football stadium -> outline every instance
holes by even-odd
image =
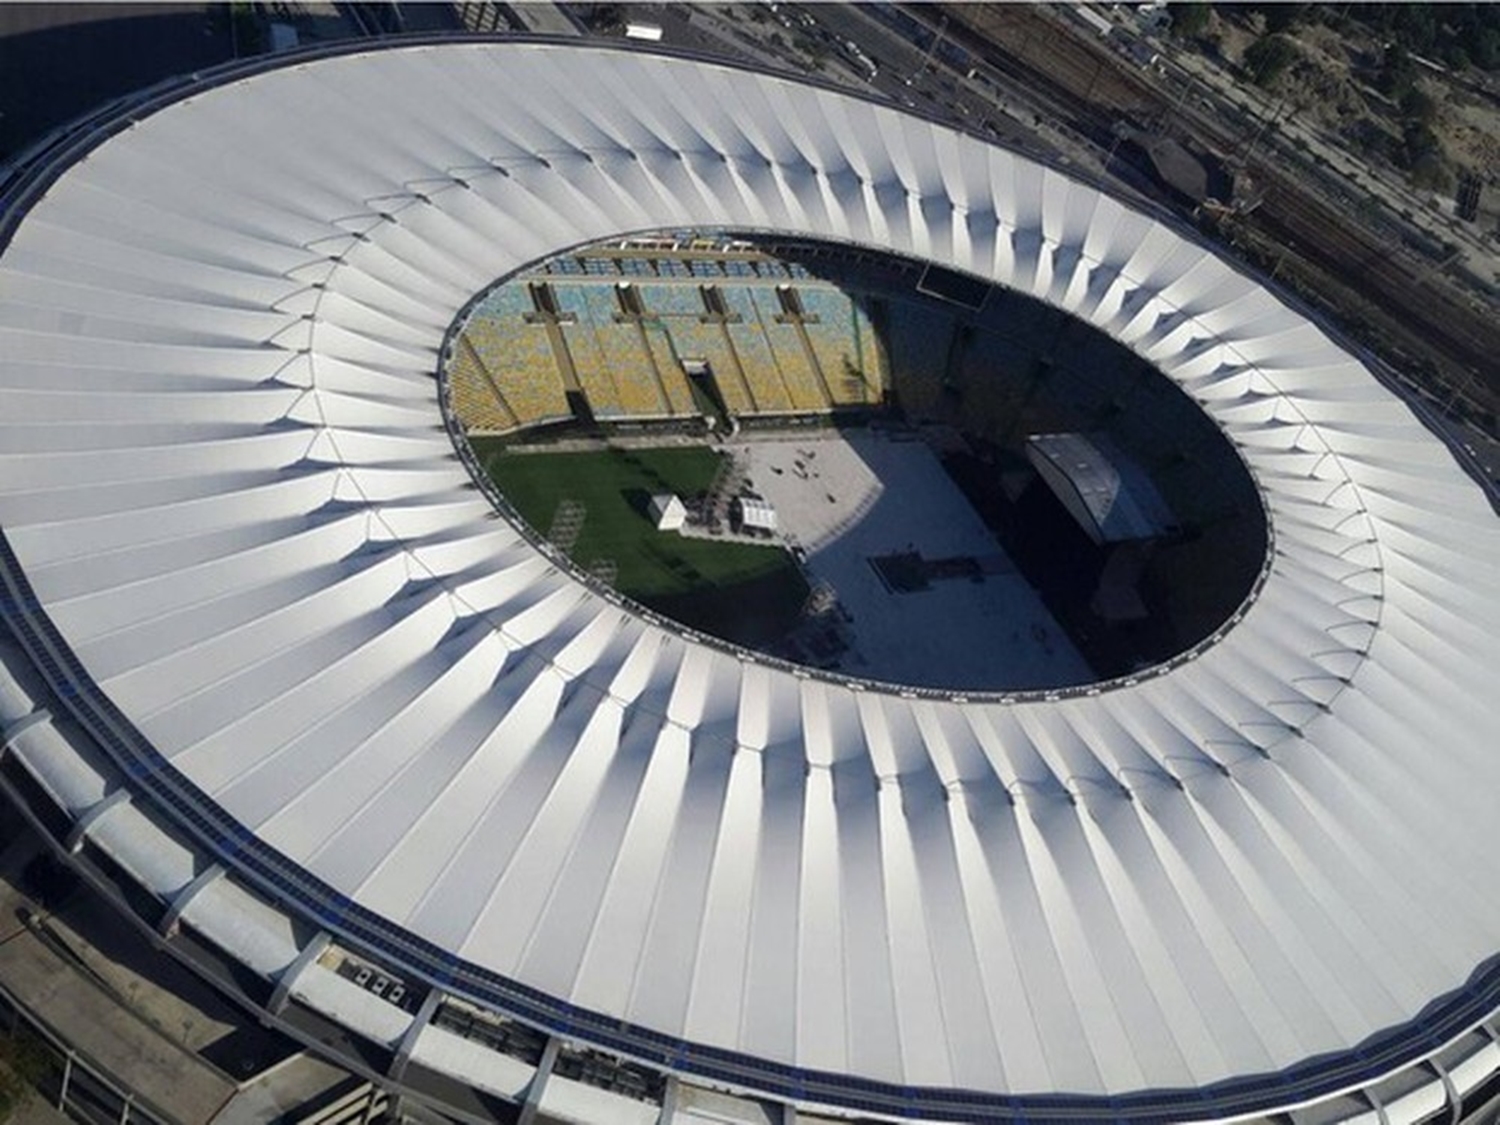
[[[38,149],[8,186],[0,236],[0,790],[126,921],[260,1022],[438,1119],[479,1122],[1144,1121],[1479,1121],[1500,1094],[1500,935],[1495,670],[1500,658],[1500,522],[1485,493],[1381,371],[1291,298],[1227,262],[1170,217],[1133,210],[1099,185],[877,100],[713,59],[559,40],[432,40],[259,59],[118,107]]]
[[[1213,633],[1243,603],[1266,559],[1264,512],[1246,465],[1200,407],[1121,344],[1040,300],[912,258],[802,239],[700,230],[658,233],[574,249],[501,280],[461,314],[445,351],[450,420],[497,504],[610,588],[682,626],[778,659],[891,684],[976,691],[1040,690],[1110,679],[1173,658]]]

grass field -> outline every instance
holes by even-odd
[[[788,554],[781,548],[687,538],[655,529],[648,512],[651,494],[671,491],[686,499],[706,491],[718,471],[719,454],[702,447],[563,453],[506,452],[503,439],[475,438],[471,446],[493,482],[530,526],[546,536],[562,501],[581,502],[587,512],[571,556],[585,570],[600,560],[611,560],[617,569],[616,588],[623,594],[694,629],[744,645],[763,646],[774,642],[795,624],[808,588]]]

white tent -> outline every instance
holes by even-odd
[[[678,495],[670,493],[659,493],[652,496],[650,502],[651,517],[658,530],[678,530],[685,524],[687,515],[685,505]]]
[[[746,497],[739,497],[733,503],[742,528],[775,533],[778,526],[777,514],[773,505],[768,501]]]

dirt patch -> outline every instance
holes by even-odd
[[[1270,84],[1270,92],[1289,103],[1299,119],[1341,139],[1347,148],[1373,164],[1419,181],[1419,186],[1449,187],[1455,179],[1470,173],[1490,182],[1500,180],[1500,97],[1490,90],[1491,79],[1480,71],[1453,72],[1422,58],[1406,64],[1406,77],[1393,83],[1387,73],[1387,48],[1370,29],[1350,19],[1336,27],[1316,22],[1295,25],[1284,32],[1295,44],[1299,58]],[[1225,16],[1216,9],[1197,44],[1207,56],[1244,73],[1246,52],[1267,32],[1261,14],[1241,11]],[[1437,145],[1436,159],[1419,160],[1426,138],[1427,129]]]
[[[1444,105],[1444,129],[1442,134],[1450,156],[1456,163],[1491,181],[1500,180],[1500,109],[1460,89],[1449,94]]]

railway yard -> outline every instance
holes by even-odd
[[[1500,350],[1500,325],[1491,302],[1463,291],[1441,271],[1450,249],[1361,205],[1345,186],[1311,168],[1298,167],[1283,148],[1253,143],[1263,123],[1227,115],[1221,102],[1171,89],[1166,76],[1136,65],[1103,45],[1078,36],[1056,34],[1056,21],[1041,9],[1019,5],[977,5],[951,7],[948,33],[981,58],[1034,89],[1043,89],[1086,136],[1121,118],[1167,123],[1198,146],[1238,158],[1261,201],[1254,211],[1221,224],[1222,235],[1341,320],[1352,335],[1410,373],[1438,381],[1446,398],[1458,397],[1493,430],[1493,412],[1500,399],[1500,378],[1492,359]]]

